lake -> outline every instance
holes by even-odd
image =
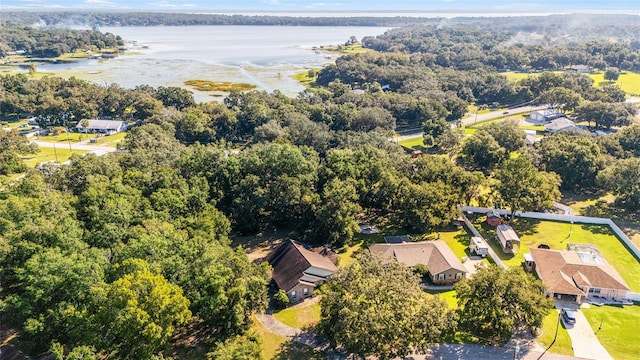
[[[128,53],[113,59],[89,60],[66,64],[45,64],[37,66],[39,71],[53,72],[62,76],[72,76],[98,83],[116,83],[128,89],[143,84],[154,86],[183,86],[185,80],[202,80],[244,82],[257,85],[259,89],[269,91],[278,90],[289,96],[295,96],[305,88],[291,77],[314,67],[321,67],[327,63],[335,60],[336,55],[313,50],[312,47],[345,43],[352,35],[360,39],[365,36],[375,36],[383,33],[389,28],[375,27],[301,27],[279,26],[193,26],[179,27],[157,26],[153,27],[104,27],[99,30],[122,36],[127,43]],[[216,97],[207,92],[200,92],[189,88],[198,102],[221,100],[220,94]]]

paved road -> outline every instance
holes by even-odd
[[[473,124],[474,123],[493,119],[503,117],[505,116],[504,112],[508,110],[508,115],[515,115],[540,110],[546,109],[548,107],[547,106],[527,106],[515,108],[507,110],[503,110],[493,111],[488,113],[482,114],[470,114],[465,117],[461,119],[462,124],[465,125]],[[420,131],[402,136],[400,136],[393,139],[397,142],[420,137],[424,134]],[[456,126],[455,124],[452,124],[452,128]]]
[[[513,115],[546,109],[549,107],[545,105],[543,106],[527,106],[504,110],[500,110],[478,115],[470,114],[463,118],[461,121],[463,125],[467,125],[483,121],[499,118],[505,116],[504,112],[508,110],[508,115]],[[418,131],[417,132],[408,134],[392,139],[396,142],[422,137],[424,132]],[[630,97],[625,100],[625,102],[635,104],[640,103],[640,97]],[[638,112],[636,116],[640,119],[640,112]],[[452,127],[456,125],[453,123]]]
[[[505,116],[506,115],[513,115],[531,112],[541,110],[547,109],[548,108],[547,104],[542,106],[526,106],[504,110],[495,111],[483,114],[478,114],[477,116],[474,114],[469,115],[461,120],[463,125],[468,125],[474,123],[493,119]]]

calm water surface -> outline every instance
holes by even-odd
[[[99,83],[116,83],[129,89],[142,84],[154,86],[182,86],[185,80],[197,79],[219,81],[245,82],[255,84],[261,89],[269,91],[278,90],[293,97],[303,90],[302,86],[292,79],[292,75],[334,60],[335,56],[312,50],[313,46],[333,45],[345,42],[353,35],[360,39],[365,36],[375,36],[383,33],[389,28],[373,27],[300,27],[278,26],[196,26],[178,27],[161,26],[157,27],[100,27],[101,32],[109,32],[122,36],[126,42],[130,54],[107,60],[90,60],[69,64],[54,64],[38,66],[39,71],[54,72],[64,76],[73,76]],[[194,91],[197,102],[219,100],[210,93]]]

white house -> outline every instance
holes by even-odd
[[[545,125],[545,130],[549,132],[582,132],[586,131],[579,127],[572,121],[566,118],[562,117],[554,120],[548,124]]]
[[[121,132],[127,130],[127,125],[125,121],[105,120],[92,119],[90,120],[84,120],[80,121],[76,127],[77,131],[83,133],[100,133],[109,135]]]
[[[530,119],[534,121],[545,122],[551,121],[553,120],[564,116],[564,114],[553,109],[545,109],[547,110],[543,110],[532,112],[530,115]]]

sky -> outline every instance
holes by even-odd
[[[575,10],[640,10],[640,0],[527,0],[523,1],[511,0],[325,0],[215,0],[82,0],[0,0],[0,10],[11,10],[24,9],[43,10],[47,9],[56,10],[75,9],[79,10],[96,9],[114,10],[116,9],[185,11],[214,10],[306,11],[391,11],[414,10],[477,10],[532,11]]]

